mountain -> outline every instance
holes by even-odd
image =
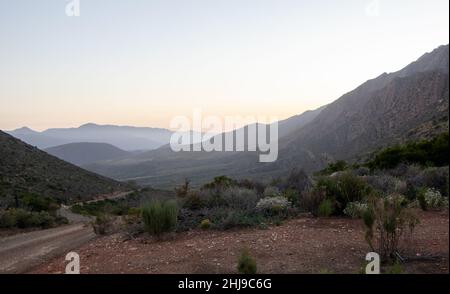
[[[326,106],[323,106],[319,108],[314,110],[310,110],[303,113],[278,122],[279,126],[279,138],[282,138],[301,128],[309,123],[319,115],[322,110],[326,108]]]
[[[434,135],[448,130],[449,76],[449,45],[439,47],[431,53],[426,54],[400,71],[390,74],[384,74],[377,78],[369,81],[329,105],[308,125],[294,133],[287,139],[280,142],[280,156],[278,161],[270,167],[278,170],[292,167],[292,163],[303,166],[309,170],[321,168],[327,161],[339,159],[351,160],[358,156],[362,156],[384,146],[422,137]]]
[[[401,70],[393,73],[385,73],[374,79],[370,80],[328,105],[313,113],[312,118],[304,119],[309,113],[287,120],[288,130],[279,140],[279,156],[277,161],[272,163],[259,163],[257,152],[172,152],[168,146],[125,159],[110,161],[87,166],[88,169],[119,179],[134,179],[140,183],[163,187],[178,184],[185,178],[190,178],[193,184],[199,184],[219,175],[254,178],[260,180],[267,180],[285,174],[292,168],[302,168],[309,172],[323,168],[330,161],[341,159],[355,161],[384,146],[448,131],[449,73],[449,46],[446,44],[424,55]],[[280,122],[280,133],[284,132]],[[305,122],[296,124],[296,120]]]
[[[136,150],[152,150],[169,143],[172,132],[167,129],[140,127],[105,125],[100,125],[89,123],[76,128],[54,128],[46,130],[42,132],[31,131],[24,131],[29,129],[23,128],[7,132],[11,135],[22,140],[27,143],[42,149],[72,143],[88,142],[95,143],[105,143],[113,145],[121,149],[129,151]]]
[[[93,143],[86,142],[82,143],[71,143],[49,148],[45,149],[44,151],[60,159],[71,163],[79,166],[99,161],[113,159],[117,159],[123,157],[130,156],[131,153],[120,149],[112,145],[104,143]]]
[[[47,136],[39,132],[33,130],[27,127],[23,127],[12,131],[8,131],[7,133],[33,146],[37,146],[37,147],[42,149],[63,144],[65,143],[65,140],[60,139]]]
[[[110,193],[114,191],[122,191],[128,188],[125,184],[118,182],[82,169],[52,156],[1,131],[0,132],[0,207],[9,204],[13,201],[15,195],[25,192],[30,192],[53,197],[65,203],[90,199],[97,195]]]
[[[194,185],[208,180],[215,175],[219,175],[226,174],[230,176],[238,177],[243,176],[247,177],[250,170],[255,168],[255,165],[258,161],[258,153],[252,152],[173,152],[168,144],[155,150],[141,153],[137,155],[115,160],[110,160],[84,165],[83,168],[121,180],[132,180],[145,185],[154,185],[158,187],[170,188],[181,183],[185,178],[189,178]],[[307,124],[317,116],[324,108],[321,108],[303,113],[279,122],[279,138],[286,136]],[[238,131],[243,131],[247,143],[248,128],[251,126],[247,126],[238,130],[218,135],[213,138],[221,136],[224,143],[224,138],[230,134],[235,138]]]

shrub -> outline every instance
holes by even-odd
[[[407,179],[407,185],[410,192],[410,197],[414,197],[418,190],[423,187],[427,187],[437,189],[443,196],[448,197],[449,195],[449,171],[448,167],[441,167],[439,168],[429,168],[422,170],[416,174],[408,178]]]
[[[348,166],[346,162],[342,160],[338,160],[338,161],[330,163],[329,163],[327,167],[319,172],[319,174],[324,175],[328,175],[332,174],[336,172],[343,171],[348,168]]]
[[[378,191],[384,194],[389,194],[398,193],[402,194],[406,192],[406,183],[398,178],[387,174],[382,174],[378,175],[370,176],[365,177],[365,181],[373,188]]]
[[[243,211],[230,211],[226,217],[226,218],[222,220],[220,227],[222,229],[228,229],[238,227],[246,227],[259,226],[265,223],[266,220],[262,214],[256,213],[251,213]]]
[[[311,187],[311,181],[308,175],[304,170],[300,169],[292,169],[287,176],[288,177],[280,178],[276,179],[272,184],[281,190],[293,189],[301,193]]]
[[[202,208],[206,206],[206,201],[200,196],[199,192],[190,192],[186,197],[183,204],[183,207],[192,210],[197,210]]]
[[[362,166],[355,168],[353,172],[356,176],[368,176],[370,173],[370,169],[366,167]]]
[[[28,228],[35,227],[48,228],[54,226],[56,222],[56,219],[46,211],[37,212],[33,212],[27,211],[23,209],[8,209],[0,212],[0,227],[5,228],[15,228],[13,227],[22,228]]]
[[[420,206],[423,210],[432,209],[436,209],[446,207],[448,207],[448,199],[442,196],[440,192],[435,189],[431,188],[421,188],[418,193],[417,198],[418,201]]]
[[[319,207],[322,202],[326,199],[326,192],[324,188],[319,187],[307,192],[304,192],[300,201],[300,206],[303,210],[311,213],[312,215],[317,217],[319,214]]]
[[[328,217],[332,215],[334,208],[334,203],[329,199],[324,199],[320,204],[318,208],[318,215],[321,217]]]
[[[95,220],[92,224],[94,231],[94,233],[100,235],[104,235],[110,232],[112,225],[113,220],[111,216],[107,214],[100,214],[96,216]]]
[[[264,198],[258,201],[256,208],[257,211],[269,216],[277,215],[281,215],[287,212],[288,209],[291,205],[291,203],[285,198],[281,196],[277,196],[279,197],[272,197]]]
[[[285,191],[284,190],[283,196],[294,206],[299,206],[300,200],[300,194],[298,191],[290,188]]]
[[[189,195],[190,187],[189,188],[190,183],[186,178],[184,184],[179,187],[175,189],[176,196],[180,198],[184,198]]]
[[[0,213],[0,228],[12,228],[16,226],[17,222],[16,218],[14,213],[12,213],[12,209],[8,210],[1,210]]]
[[[243,249],[240,254],[238,260],[237,269],[239,273],[244,274],[256,274],[257,270],[256,260],[252,257],[251,257],[248,249]]]
[[[200,224],[200,228],[204,230],[207,230],[211,228],[211,223],[209,219],[205,219],[203,220],[202,220]]]
[[[282,195],[281,194],[280,190],[276,187],[272,186],[269,186],[265,188],[263,195],[266,198],[278,197]]]
[[[239,180],[236,184],[237,187],[244,188],[252,190],[254,190],[258,193],[256,194],[263,194],[265,187],[265,185],[259,182],[250,180],[248,179],[241,179],[243,180]]]
[[[246,210],[253,210],[257,203],[259,198],[255,190],[246,189],[246,188],[231,187],[227,189],[222,192],[221,197],[223,201],[223,205],[233,209]]]
[[[228,177],[224,176],[217,176],[219,177],[215,177],[213,181],[210,183],[204,185],[203,188],[208,189],[220,190],[223,189],[228,188],[234,185],[236,185],[236,181]]]
[[[347,205],[343,212],[344,212],[344,214],[352,218],[362,218],[364,213],[367,209],[367,207],[368,207],[366,203],[358,202],[351,202],[347,204]]]
[[[383,261],[396,261],[396,255],[400,250],[400,239],[406,230],[409,230],[411,234],[414,228],[417,224],[418,220],[411,212],[411,211],[403,206],[404,198],[403,196],[394,194],[384,198],[376,197],[371,197],[368,203],[368,208],[363,214],[363,219],[366,230],[365,234],[365,238],[372,250],[379,253]]]
[[[398,145],[386,148],[377,153],[372,160],[369,161],[365,164],[371,169],[388,169],[393,168],[402,163],[406,163],[410,164],[415,163],[422,165],[429,165],[430,163],[436,166],[443,166],[449,164],[449,156],[448,152],[449,144],[449,136],[448,132],[435,137],[430,140],[424,140],[416,142],[412,142],[402,145]]]
[[[149,204],[143,208],[142,212],[142,216],[145,228],[148,233],[152,235],[161,236],[163,233],[172,231],[176,229],[177,222],[178,208],[176,202],[172,201],[162,202],[158,201],[154,201]]]
[[[46,211],[50,212],[54,214],[59,207],[54,198],[33,194],[29,193],[31,194],[26,194],[22,195],[21,200],[25,207],[26,207],[30,210],[35,212]]]
[[[368,196],[372,190],[370,186],[361,178],[356,176],[349,172],[344,172],[334,177],[323,177],[319,178],[316,184],[316,189],[320,188],[324,190],[326,194],[326,198],[333,199],[335,200],[335,214],[342,215],[344,210],[348,203],[362,200]]]

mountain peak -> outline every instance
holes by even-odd
[[[20,134],[32,134],[37,133],[37,132],[28,127],[24,126],[24,127],[19,128],[12,131],[11,132],[11,133]]]
[[[78,128],[90,128],[97,127],[100,125],[93,123],[87,123],[82,125]]]

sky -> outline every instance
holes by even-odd
[[[172,118],[181,115],[191,116],[194,108],[200,108],[204,115],[231,116],[270,116],[282,119],[328,104],[367,80],[386,72],[395,72],[436,47],[449,43],[449,0],[148,0],[80,0],[80,16],[66,15],[66,6],[71,0],[0,0],[0,129],[9,130],[24,126],[39,130],[55,127],[75,127],[90,122],[102,124],[132,125],[168,128]]]

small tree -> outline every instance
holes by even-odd
[[[400,249],[399,244],[400,240],[404,233],[408,230],[412,233],[413,230],[418,223],[418,219],[412,214],[410,209],[405,208],[403,204],[404,198],[402,195],[394,194],[384,198],[373,196],[368,200],[368,207],[363,214],[363,219],[366,230],[365,234],[365,238],[372,250],[378,252],[384,261],[395,261]]]
[[[177,197],[182,198],[186,198],[189,193],[190,189],[190,181],[187,179],[185,179],[184,183],[179,188],[178,186],[175,190],[175,194],[176,192]]]

